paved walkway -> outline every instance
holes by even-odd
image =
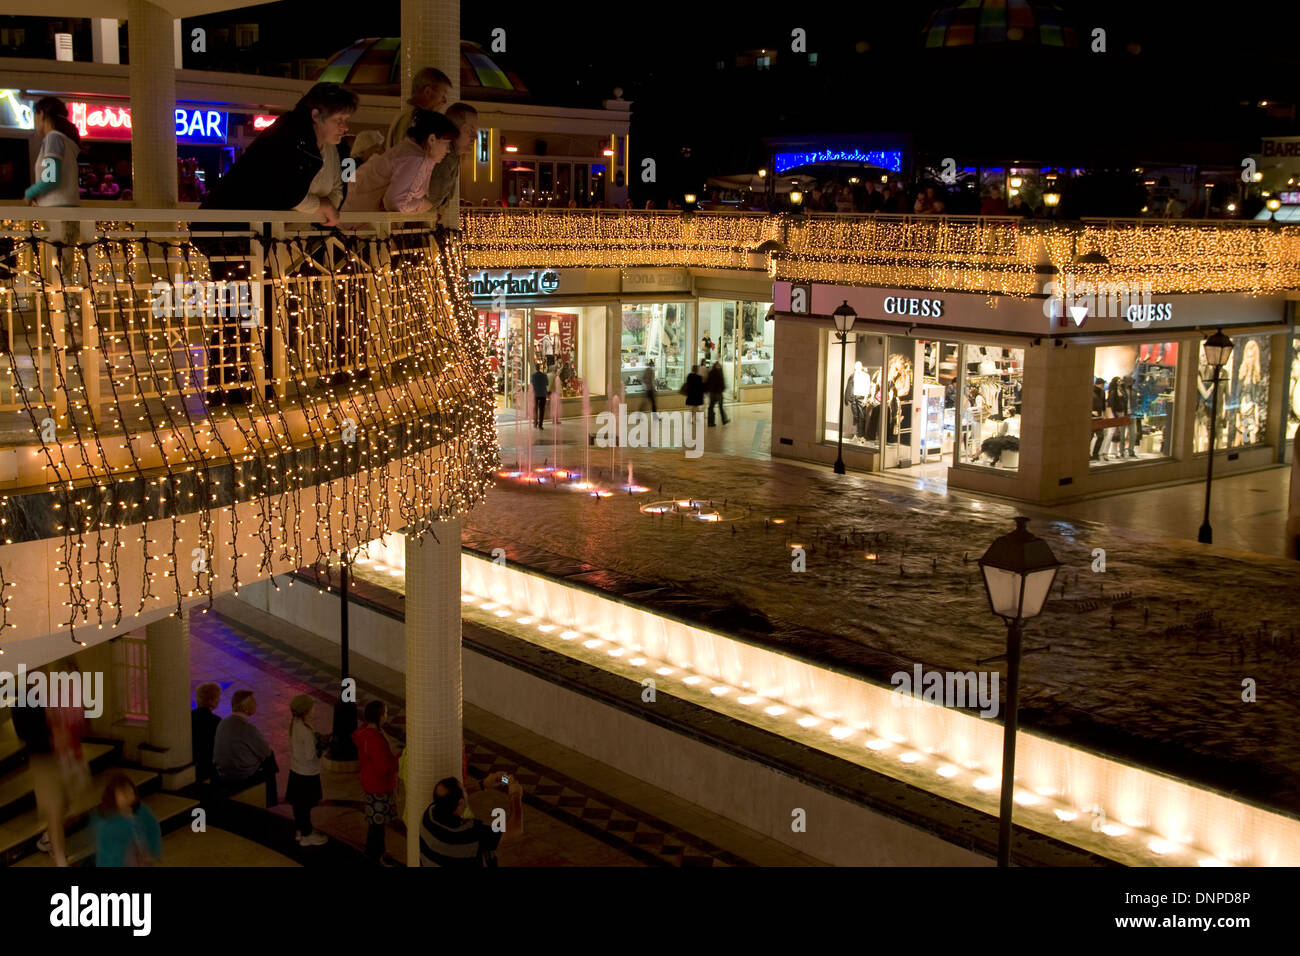
[[[509,771],[525,789],[525,827],[522,836],[504,841],[498,854],[502,866],[676,866],[817,865],[814,860],[466,703],[464,722],[470,777],[478,781],[492,771]],[[191,672],[194,684],[210,679],[255,691],[260,706],[253,720],[269,738],[281,768],[281,791],[288,775],[288,700],[304,692],[323,702],[310,717],[319,730],[328,730],[333,691],[338,688],[337,647],[289,623],[259,612],[228,596],[216,603],[234,618],[211,614],[192,617]],[[360,811],[362,800],[355,775],[323,774],[325,798],[312,817],[321,831],[360,849],[366,832]],[[376,697],[389,701],[391,721],[401,726],[404,679],[402,674],[353,654],[352,667],[363,701]],[[405,838],[396,828],[388,829],[388,853],[405,861]],[[290,809],[282,805],[273,811],[288,818]],[[228,692],[218,713],[228,713]],[[309,861],[312,851],[293,849]]]
[[[502,481],[467,519],[465,539],[477,548],[547,551],[599,568],[750,610],[769,620],[776,636],[798,625],[893,658],[895,663],[964,671],[1005,651],[1005,628],[989,612],[975,560],[1025,513],[1064,566],[1043,615],[1029,625],[1029,641],[1052,649],[1026,659],[1021,714],[1026,727],[1300,813],[1300,742],[1288,729],[1300,722],[1300,672],[1294,665],[1300,621],[1300,562],[1283,559],[1278,539],[1289,476],[1281,469],[1228,478],[1216,486],[1216,546],[1195,544],[1203,491],[1192,484],[1039,509],[965,493],[941,493],[867,475],[834,476],[828,468],[766,458],[751,450],[760,407],[751,407],[728,426],[706,430],[702,457],[686,458],[682,449],[597,449],[586,446],[581,421],[565,423],[562,441],[533,447],[534,466],[549,458],[567,468],[590,468],[595,482],[614,488],[614,497],[599,499],[561,488]],[[639,506],[692,499],[706,501],[719,520],[641,513]],[[514,462],[514,428],[503,428],[503,462]],[[632,497],[625,492],[628,463],[647,493]],[[1243,680],[1269,690],[1253,702],[1242,701]],[[792,561],[801,548],[807,564]]]

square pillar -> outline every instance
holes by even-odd
[[[148,744],[141,747],[141,762],[162,772],[165,789],[176,789],[194,781],[190,710],[190,652],[189,611],[146,625],[146,639],[148,670],[149,723]]]
[[[435,534],[409,535],[406,540],[405,672],[406,724],[405,776],[406,794],[404,817],[407,830],[407,865],[419,866],[420,819],[432,799],[435,784],[446,777],[463,778],[461,643],[461,518],[438,522]]]

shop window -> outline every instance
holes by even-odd
[[[739,382],[737,359],[738,354],[737,321],[738,302],[731,300],[701,300],[698,306],[699,316],[699,339],[698,354],[700,361],[710,366],[715,362],[720,363],[728,388],[734,391]]]
[[[752,385],[771,385],[773,381],[774,360],[773,356],[774,322],[771,313],[772,302],[741,302],[742,331],[739,384],[743,386]]]
[[[601,395],[604,391],[605,307],[534,310],[531,321],[533,360],[542,362],[547,371],[555,370],[563,398],[581,398],[585,384],[589,395]]]
[[[686,303],[657,303],[622,306],[621,375],[623,389],[627,395],[644,393],[647,376],[652,374],[656,392],[677,391],[685,382],[686,364],[691,352]]]
[[[503,312],[479,311],[480,329],[485,338],[490,368],[495,390],[505,407],[514,407],[514,393],[528,386],[525,374],[524,334],[527,309],[508,309]]]
[[[843,416],[843,436],[846,444],[855,444],[873,451],[879,451],[882,419],[881,406],[886,397],[884,393],[884,363],[885,341],[883,336],[848,334],[847,343],[842,343],[835,331],[828,331],[828,364],[825,424],[825,438],[829,441],[838,441],[840,420]],[[842,359],[844,368],[842,387],[840,378]]]
[[[1233,348],[1228,363],[1220,373],[1215,446],[1216,450],[1238,448],[1267,442],[1267,418],[1269,399],[1270,340],[1267,335],[1246,336],[1232,336]],[[1213,392],[1213,370],[1205,363],[1203,341],[1198,350],[1198,386],[1200,395],[1197,403],[1193,450],[1197,453],[1206,453],[1209,448],[1210,403]]]
[[[1095,354],[1091,408],[1090,467],[1102,467],[1117,463],[1165,458],[1173,455],[1173,430],[1178,342],[1097,347]]]
[[[966,345],[962,349],[965,392],[962,397],[962,458],[969,464],[1003,470],[1018,471],[1021,428],[1021,398],[1023,383],[1024,350],[988,346]]]
[[[1286,437],[1289,441],[1293,439],[1300,425],[1300,333],[1291,337],[1291,361],[1287,397],[1287,406],[1288,412]]]

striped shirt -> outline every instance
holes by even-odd
[[[420,866],[475,867],[483,865],[479,853],[494,850],[499,840],[499,835],[478,820],[464,820],[454,814],[435,817],[433,808],[430,804],[423,817],[420,836]]]

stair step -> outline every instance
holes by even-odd
[[[37,809],[33,808],[0,824],[0,859],[11,862],[33,850],[36,842],[46,828],[46,824]],[[83,823],[84,819],[98,804],[109,777],[116,772],[124,773],[139,789],[145,789],[151,783],[156,784],[158,777],[156,772],[126,767],[113,767],[95,775],[89,788],[73,801],[68,813],[69,832]]]
[[[164,835],[184,825],[188,821],[190,811],[199,805],[197,800],[174,794],[158,792],[143,797],[142,802],[149,807],[159,823]],[[71,866],[92,865],[95,849],[92,829],[87,826],[69,836],[68,858]],[[54,867],[53,857],[47,854],[38,852],[25,857],[14,865],[20,867]]]
[[[34,806],[34,782],[29,767],[25,765],[0,777],[0,826],[13,817],[18,815]],[[116,749],[112,745],[82,742],[83,755],[92,767],[105,755]]]

